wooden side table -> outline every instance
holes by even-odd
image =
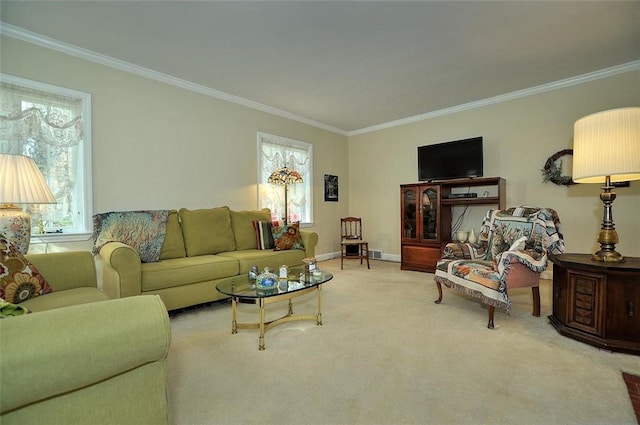
[[[563,254],[550,257],[553,264],[553,314],[547,317],[560,334],[604,349],[640,355],[640,258],[626,257],[624,263],[606,263],[593,261],[590,254]]]

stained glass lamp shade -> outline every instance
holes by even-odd
[[[288,184],[294,184],[303,183],[302,176],[296,171],[289,168],[285,166],[274,171],[270,175],[268,179],[268,183],[276,184],[285,186],[285,225],[288,221]]]

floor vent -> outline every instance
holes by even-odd
[[[380,250],[369,250],[369,258],[374,259],[382,259],[382,251]]]

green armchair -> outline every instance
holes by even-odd
[[[31,255],[27,257],[37,267],[53,288],[53,292],[23,302],[34,313],[0,319],[0,421],[2,425],[25,424],[144,424],[155,425],[172,423],[167,397],[167,381],[166,362],[170,341],[170,328],[167,310],[158,296],[150,295],[110,300],[96,287],[95,265],[90,252],[66,252],[63,253]]]

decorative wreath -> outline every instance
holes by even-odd
[[[567,186],[575,184],[571,176],[562,176],[562,160],[557,165],[556,161],[563,156],[573,154],[573,149],[564,149],[554,154],[548,158],[542,170],[543,182],[547,182],[549,181],[555,184]]]

